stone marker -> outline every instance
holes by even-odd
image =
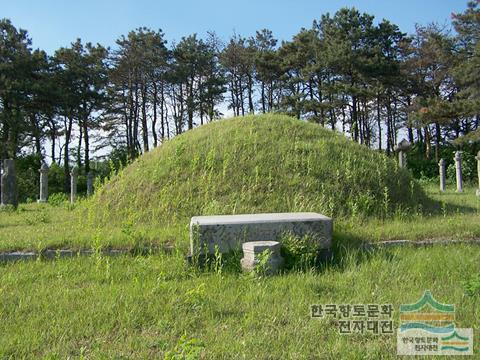
[[[3,162],[3,173],[1,179],[1,205],[4,206],[10,205],[16,208],[18,204],[17,184],[14,160],[10,159],[5,159]]]
[[[440,159],[439,164],[438,163],[439,167],[440,187],[440,191],[443,192],[445,191],[446,185],[445,187],[446,181],[445,162],[445,160],[444,159]]]
[[[221,253],[226,253],[233,250],[241,250],[243,242],[260,241],[280,241],[287,232],[300,237],[307,235],[311,235],[318,244],[319,250],[326,250],[331,247],[332,231],[332,219],[317,213],[271,213],[266,214],[223,215],[219,216],[199,216],[191,218],[190,227],[191,255],[203,254],[207,253],[214,254],[216,246]]]
[[[478,189],[476,191],[476,196],[480,197],[480,151],[478,151],[477,156],[475,158],[477,161],[478,185]]]
[[[462,159],[461,152],[456,150],[454,160],[455,160],[456,172],[456,176],[457,192],[463,192],[463,188],[462,171]]]
[[[396,146],[395,146],[394,150],[398,152],[399,166],[401,168],[405,168],[406,166],[406,152],[410,149],[411,145],[406,139],[404,139]]]
[[[93,174],[92,172],[88,172],[87,177],[87,195],[89,198],[92,194],[93,196]]]
[[[72,205],[75,202],[77,193],[77,187],[78,173],[78,169],[75,165],[75,167],[73,167],[70,173],[71,179],[71,186],[70,191],[71,189],[70,201]]]
[[[281,244],[275,241],[256,241],[252,242],[246,242],[242,244],[244,256],[241,260],[241,264],[243,271],[248,272],[254,270],[255,268],[260,262],[261,257],[265,251],[268,251],[268,259],[266,263],[266,268],[264,269],[268,275],[275,274],[279,269],[283,265],[284,261],[280,254]]]
[[[48,198],[48,175],[49,167],[44,162],[39,170],[40,176],[40,193],[38,203],[43,203],[47,202]]]

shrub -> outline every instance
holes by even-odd
[[[64,193],[53,193],[55,194],[51,194],[48,199],[48,203],[53,206],[60,206],[65,204],[68,203],[69,199],[67,195]]]
[[[314,266],[319,251],[318,242],[313,236],[306,235],[302,237],[299,237],[292,234],[285,234],[281,241],[282,247],[281,252],[285,262],[284,268],[289,269],[306,270]]]

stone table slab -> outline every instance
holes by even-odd
[[[274,213],[231,215],[197,216],[192,218],[190,224],[191,254],[208,252],[212,255],[217,247],[222,254],[234,250],[241,250],[241,246],[244,242],[257,241],[281,241],[284,235],[289,234],[301,237],[307,235],[312,236],[318,243],[319,249],[330,249],[332,234],[332,219],[321,214],[310,212],[303,212],[299,213]]]

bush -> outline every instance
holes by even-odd
[[[19,198],[19,202],[35,202],[39,197],[39,171],[42,161],[41,156],[34,154],[20,154],[15,160],[16,173]],[[104,160],[100,161],[92,161],[91,166],[97,180],[97,184],[107,178],[115,174],[128,163],[127,150],[121,147],[113,150],[111,154]],[[48,178],[49,195],[64,192],[65,182],[65,170],[63,166],[53,162],[49,167]],[[77,189],[78,194],[86,194],[87,188],[87,179],[83,166],[78,176]]]
[[[48,203],[53,206],[60,206],[65,204],[68,203],[69,199],[67,195],[64,193],[53,193],[55,194],[51,194],[48,199]]]
[[[407,167],[416,179],[438,179],[439,175],[439,168],[434,156],[435,148],[432,148],[432,155],[430,159],[425,159],[424,150],[419,144],[415,144],[412,148],[407,157]],[[465,146],[462,151],[462,170],[463,180],[466,182],[471,182],[476,180],[477,172],[475,156],[476,150],[475,146]],[[441,146],[439,150],[439,158],[444,158],[447,171],[446,176],[449,181],[454,182],[456,181],[456,175],[454,157],[455,153],[458,149],[451,145]]]
[[[475,156],[467,152],[462,152],[462,177],[464,182],[475,182],[477,175],[477,167],[476,169],[477,164]],[[456,182],[456,167],[454,163],[453,163],[448,166],[446,175],[448,180],[452,182]]]
[[[64,167],[59,165],[55,163],[52,163],[50,167],[48,175],[49,185],[49,193],[53,194],[55,193],[59,193],[64,191],[65,176],[64,171]]]
[[[319,251],[318,242],[314,237],[307,235],[300,237],[290,234],[285,234],[281,241],[282,246],[281,253],[285,261],[285,268],[287,269],[306,270],[314,266]]]
[[[28,155],[22,155],[18,157],[15,161],[15,165],[17,177],[18,194],[18,198],[19,202],[26,202],[27,199],[38,199],[39,193],[39,171],[41,161],[39,156],[33,154]]]
[[[416,179],[430,179],[438,177],[439,170],[438,165],[434,158],[427,159],[425,158],[424,149],[419,144],[415,144],[408,153],[407,158],[407,167]],[[446,162],[446,166],[447,166],[454,161],[449,157],[442,156]]]

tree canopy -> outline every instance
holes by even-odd
[[[238,116],[254,113],[281,112],[345,133],[354,141],[390,154],[401,137],[407,137],[424,159],[438,160],[442,146],[455,146],[477,151],[480,138],[479,121],[480,67],[480,12],[477,1],[470,1],[464,12],[452,14],[453,31],[437,24],[417,25],[415,33],[409,36],[388,20],[376,21],[373,16],[353,8],[342,8],[334,14],[321,15],[309,28],[303,28],[288,41],[279,41],[269,29],[261,29],[248,38],[236,33],[224,43],[214,32],[203,38],[194,33],[168,45],[163,31],[141,27],[119,37],[113,49],[76,40],[50,56],[41,50],[34,50],[28,32],[17,28],[7,19],[0,20],[0,150],[3,158],[15,158],[29,154],[35,155],[38,166],[42,160],[63,165],[67,189],[69,169],[74,163],[86,172],[90,171],[91,156],[101,150],[133,159],[159,145],[166,139],[221,117],[227,110]]]

